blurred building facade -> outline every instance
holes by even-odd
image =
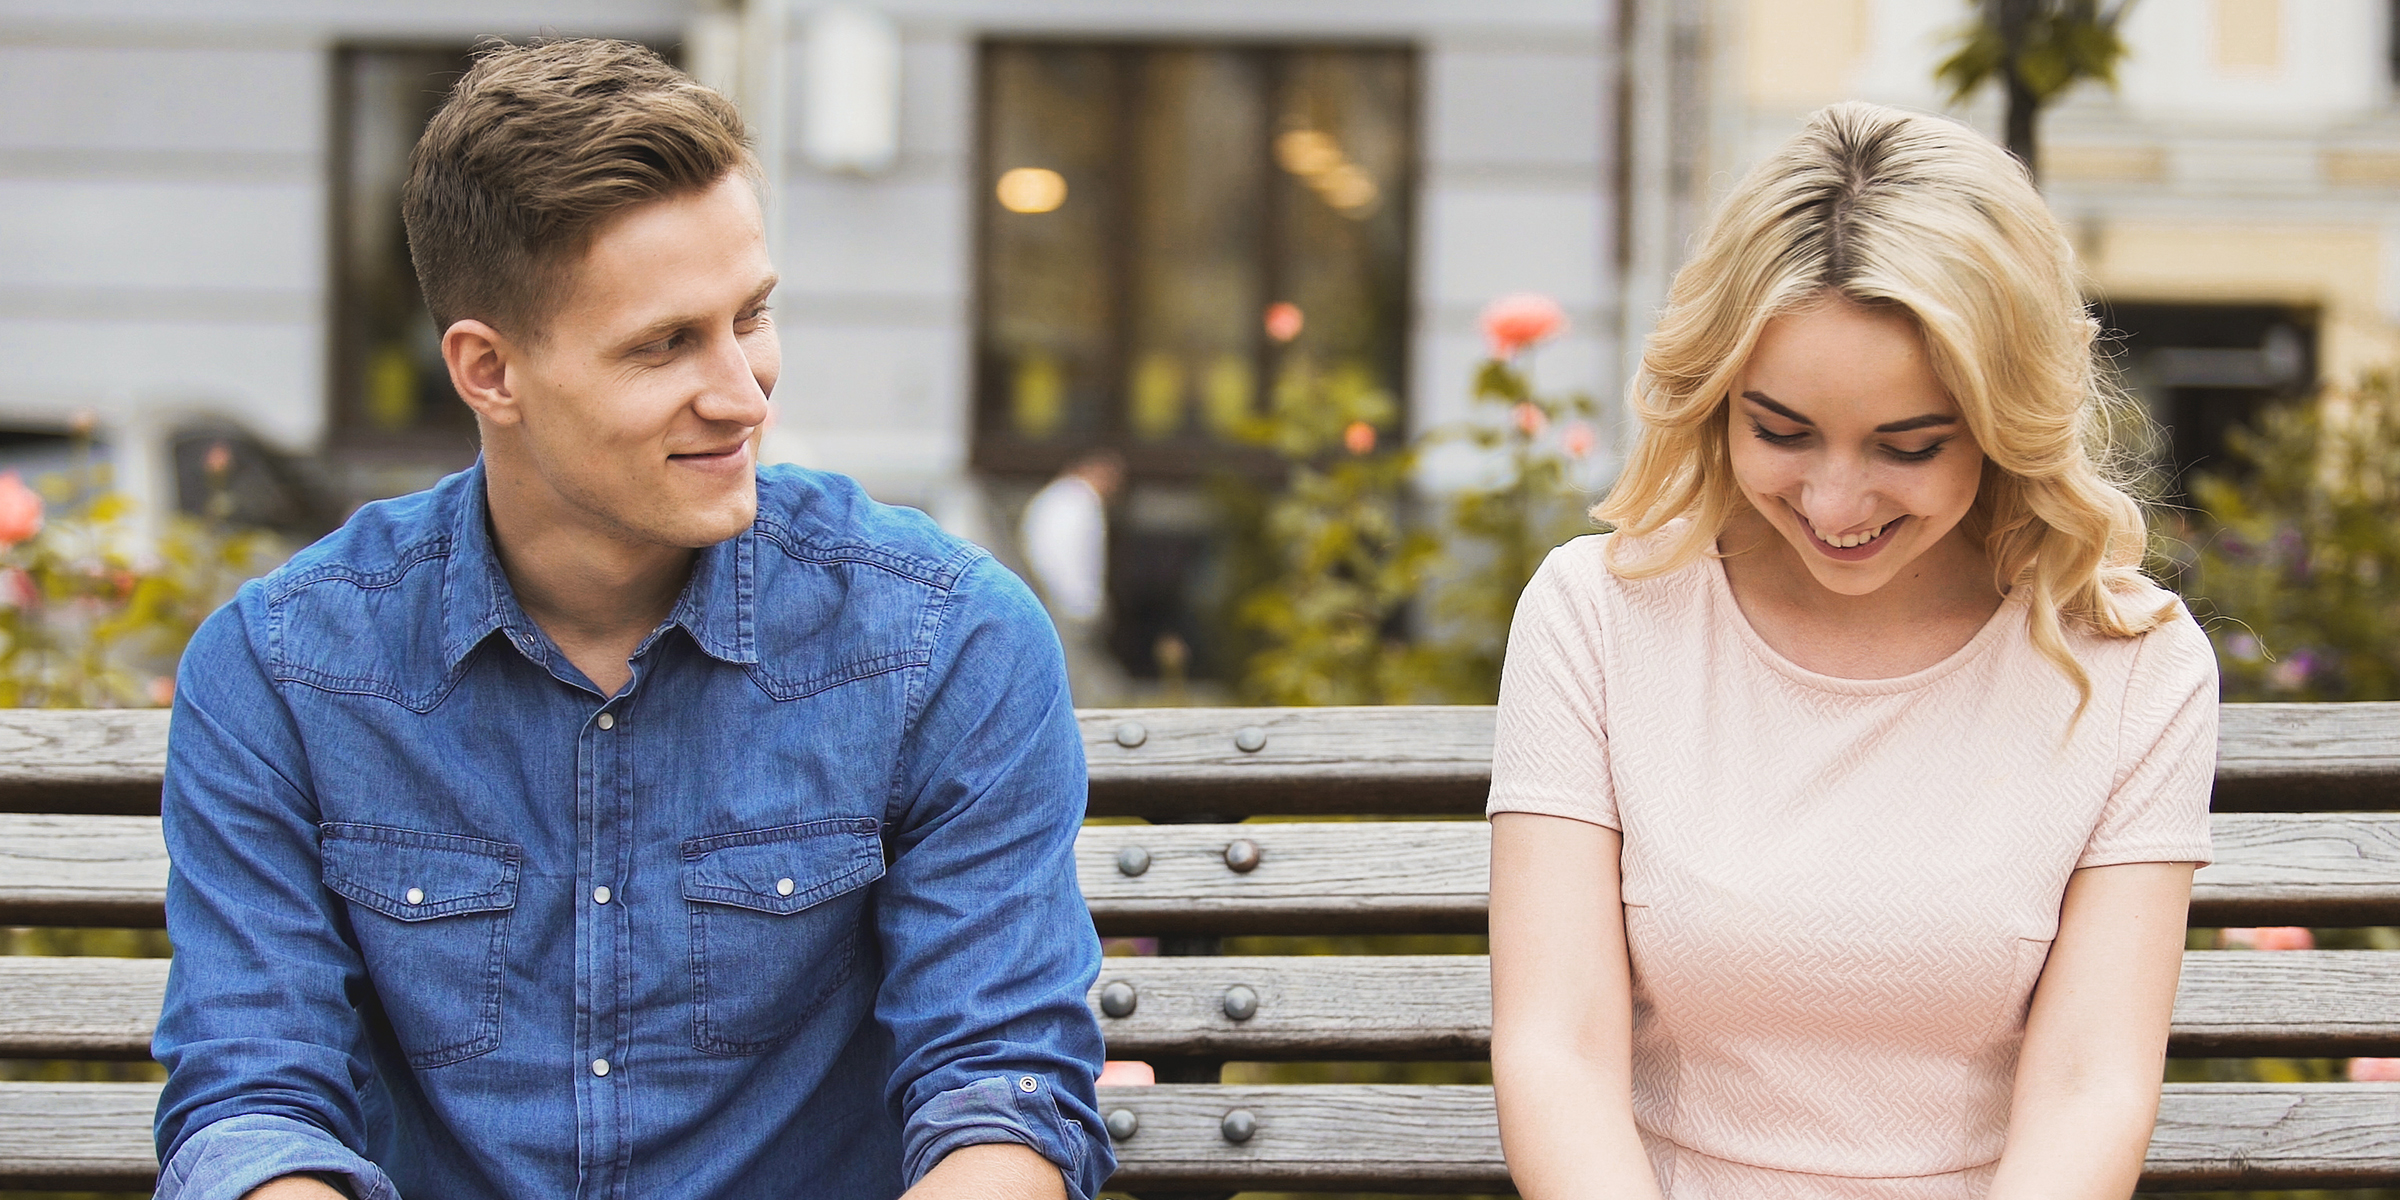
[[[473,458],[472,424],[447,387],[405,257],[394,206],[408,144],[478,38],[587,33],[645,40],[744,102],[768,172],[786,366],[771,454],[845,472],[1005,551],[1015,506],[1079,452],[1106,445],[1127,456],[1133,483],[1114,525],[1112,597],[1151,624],[1120,639],[1137,659],[1206,570],[1207,480],[1259,466],[1228,432],[1295,377],[1388,392],[1402,433],[1464,417],[1482,304],[1509,291],[1542,291],[1565,304],[1573,332],[1541,352],[1541,384],[1613,398],[1707,204],[1816,106],[1853,96],[1942,110],[1931,70],[1971,11],[1964,0],[906,0],[840,5],[784,0],[7,0],[0,4],[0,441],[20,455],[91,413],[137,499],[172,507],[218,441],[294,469],[260,470],[268,518],[409,490]],[[2044,183],[2077,242],[2132,383],[2170,429],[2179,466],[2210,462],[2227,427],[2260,405],[2400,356],[2400,124],[2387,0],[2142,0],[2130,20],[2120,88],[2083,87],[2044,117]],[[1427,464],[1436,490],[1476,470],[1454,453]],[[1996,130],[1997,98],[1985,95],[1962,114]]]
[[[392,211],[408,141],[477,38],[589,33],[645,40],[744,100],[772,175],[787,372],[778,396],[782,453],[856,475],[890,499],[942,507],[978,472],[1038,480],[1089,440],[1126,440],[1141,474],[1178,478],[1217,450],[1207,423],[1270,386],[1277,347],[1260,326],[1266,304],[1300,297],[1313,340],[1403,398],[1417,427],[1462,404],[1478,306],[1501,291],[1542,290],[1569,305],[1579,332],[1551,356],[1559,381],[1591,388],[1613,361],[1613,13],[1581,0],[1223,0],[911,0],[861,7],[706,0],[11,0],[0,8],[0,357],[0,424],[38,433],[90,411],[128,448],[184,422],[234,422],[280,452],[318,456],[332,488],[351,499],[403,489],[472,457],[471,427],[440,376]],[[1034,168],[1067,185],[1063,205],[996,191],[1001,175]]]
[[[2166,450],[2178,472],[2222,463],[2224,432],[2263,405],[2400,361],[2400,107],[2395,107],[2394,5],[2387,0],[2140,0],[2120,30],[2128,48],[2116,89],[2085,83],[2045,113],[2040,130],[2043,190],[2073,236],[2127,381],[2169,434]],[[1963,7],[1912,0],[1712,0],[1712,109],[1703,174],[1718,190],[1782,139],[1805,112],[1838,99],[1863,98],[1934,110],[1946,104],[1931,72],[1966,17]],[[2002,116],[1994,89],[1962,113],[1997,136]]]

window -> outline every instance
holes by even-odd
[[[2243,464],[2228,454],[2228,434],[2250,423],[2263,407],[2303,397],[2316,380],[2316,314],[2279,305],[2206,305],[2127,302],[2102,304],[2098,317],[2112,336],[2125,385],[2143,404],[2165,434],[2166,499],[2187,503],[2186,480],[2192,471],[2242,472]]]
[[[1096,446],[1122,450],[1137,480],[1192,479],[1211,469],[1256,462],[1229,434],[1272,387],[1336,372],[1404,397],[1415,108],[1414,58],[1407,49],[1370,47],[1142,46],[994,41],[983,47],[975,466],[999,474],[1046,475]]]
[[[416,283],[400,218],[400,193],[412,148],[434,111],[470,63],[466,47],[426,49],[351,48],[339,53],[337,73],[334,261],[336,276],[329,449],[336,458],[424,462],[419,474],[430,475],[470,463],[476,451],[473,417],[451,388],[435,330]],[[392,480],[384,488],[361,482],[368,493],[411,490],[431,479]]]

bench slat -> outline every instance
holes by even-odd
[[[93,957],[0,956],[0,1058],[73,1058],[148,1059],[151,1034],[161,1007],[169,960]]]
[[[1201,933],[1478,932],[1484,924],[1489,828],[1479,820],[1087,827],[1078,840],[1078,874],[1096,923],[1107,934]],[[2304,814],[2216,814],[2213,825],[2218,862],[2202,871],[2195,884],[2192,919],[2196,925],[2295,924],[2321,926],[2400,923],[2400,813]],[[0,923],[158,926],[162,920],[166,862],[156,818],[0,814]],[[1257,869],[1239,874],[1225,865],[1224,849],[1239,838],[1262,849]],[[1119,854],[1136,847],[1149,856],[1146,870],[1130,877],[1118,869]]]
[[[1360,1085],[1260,1086],[1164,1085],[1102,1090],[1100,1110],[1133,1112],[1139,1124],[1132,1137],[1116,1144],[1121,1166],[1111,1186],[1125,1189],[1227,1186],[1321,1189],[1507,1185],[1489,1088],[1466,1086]],[[2146,1185],[2182,1187],[2338,1187],[2400,1182],[2400,1084],[2171,1084],[2166,1087],[2144,1177]],[[146,1186],[156,1170],[148,1130],[159,1090],[155,1084],[0,1084],[0,1187],[118,1188]],[[1239,1108],[1254,1114],[1257,1133],[1242,1146],[1226,1142],[1219,1129],[1226,1112]]]
[[[1113,1058],[1188,1057],[1261,1061],[1300,1059],[1451,1059],[1484,1057],[1490,1050],[1488,960],[1479,954],[1418,956],[1107,958],[1089,996]],[[2329,1056],[2400,1055],[2400,954],[2373,951],[2203,952],[2185,955],[2169,1050],[2179,1056]],[[61,958],[0,956],[0,1057],[146,1059],[168,967],[164,959]],[[1121,1019],[1102,1012],[1100,991],[1118,981],[1134,988],[1135,1010]],[[1238,1022],[1224,1014],[1224,996],[1233,986],[1249,987],[1258,999],[1254,1015]]]
[[[1174,816],[1211,812],[1227,815],[1478,812],[1488,780],[1494,710],[1486,706],[1393,706],[1372,708],[1254,709],[1086,709],[1079,713],[1092,770],[1091,811],[1096,815]],[[2400,702],[2335,704],[2231,704],[2222,706],[2216,807],[2223,811],[2318,811],[2400,807]],[[168,723],[167,711],[0,709],[0,811],[156,814]],[[1254,725],[1269,735],[1261,750],[1243,753],[1232,742],[1236,730]],[[1129,721],[1142,725],[1145,737],[1137,748],[1119,745],[1115,730]]]

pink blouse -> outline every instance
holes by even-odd
[[[2010,599],[1966,645],[1937,664],[1900,678],[1851,681],[1806,671],[1772,650],[1741,616],[1714,557],[1652,580],[1620,580],[1601,561],[1612,535],[1583,537],[1553,552],[1522,598],[1512,630],[1500,703],[1489,812],[1535,812],[1587,821],[1622,831],[1622,892],[1633,979],[1633,1097],[1637,1122],[1668,1200],[1962,1200],[1983,1195],[2004,1141],[2016,1056],[2070,873],[2081,867],[2144,861],[2206,862],[2217,721],[2216,665],[2208,641],[2186,612],[2140,638],[2068,633],[2070,649],[2092,677],[2091,705],[2071,724],[2078,691],[2029,641],[2026,604]]]

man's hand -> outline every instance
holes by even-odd
[[[1016,1142],[967,1145],[943,1157],[901,1200],[1066,1200],[1065,1184],[1059,1169],[1033,1150]],[[292,1193],[292,1200],[300,1200],[304,1193]],[[264,1199],[264,1192],[252,1194]]]
[[[342,1192],[312,1177],[306,1176],[284,1176],[262,1185],[246,1194],[243,1200],[349,1200]]]

